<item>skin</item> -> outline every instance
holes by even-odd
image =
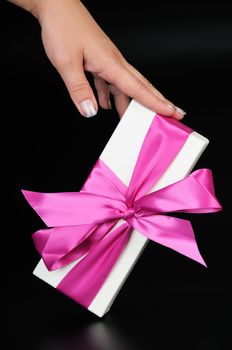
[[[80,0],[12,0],[11,2],[21,7],[30,12],[39,20],[41,27],[43,45],[49,59],[61,76],[69,92],[71,98],[78,110],[83,116],[87,116],[83,101],[87,101],[93,104],[93,115],[97,113],[99,104],[104,109],[111,108],[110,99],[110,93],[114,98],[116,108],[120,117],[122,116],[132,97],[148,108],[160,114],[178,119],[182,119],[185,114],[185,112],[164,97],[145,77],[126,61],[122,54],[100,27],[82,3]],[[85,71],[91,72],[94,78],[94,82],[97,92],[97,99],[85,75]]]

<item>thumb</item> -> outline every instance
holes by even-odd
[[[91,117],[97,114],[98,106],[97,102],[92,89],[86,77],[83,69],[83,65],[81,63],[74,66],[76,67],[65,67],[65,70],[59,71],[60,74],[68,90],[72,100],[79,111],[83,116],[87,117]]]

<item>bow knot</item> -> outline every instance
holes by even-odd
[[[122,214],[122,218],[125,220],[127,220],[134,216],[136,216],[135,208],[134,205],[130,205],[132,206],[126,206],[126,208]]]

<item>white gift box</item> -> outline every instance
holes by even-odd
[[[138,155],[146,134],[155,116],[154,112],[146,108],[133,99],[120,121],[100,156],[100,157],[124,183],[128,186]],[[88,308],[88,310],[101,317],[109,310],[114,300],[149,240],[137,231],[133,230],[130,240],[117,261],[104,283]],[[207,145],[209,141],[198,133],[193,131],[173,161],[156,184],[151,188],[149,192],[159,189],[182,179],[189,174]],[[52,286],[56,288],[57,286],[65,276],[78,262],[78,260],[62,268],[53,271],[49,271],[41,259],[33,272],[38,277]],[[124,222],[121,218],[113,229]]]

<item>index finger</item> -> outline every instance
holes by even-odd
[[[143,81],[137,77],[130,71],[127,68],[120,64],[116,64],[113,70],[111,71],[110,82],[116,86],[117,88],[130,97],[136,100],[142,104],[146,107],[152,110],[157,113],[167,116],[173,117],[177,119],[182,119],[183,115],[182,116],[176,113],[176,109],[174,105],[169,102],[162,99],[155,95]]]

